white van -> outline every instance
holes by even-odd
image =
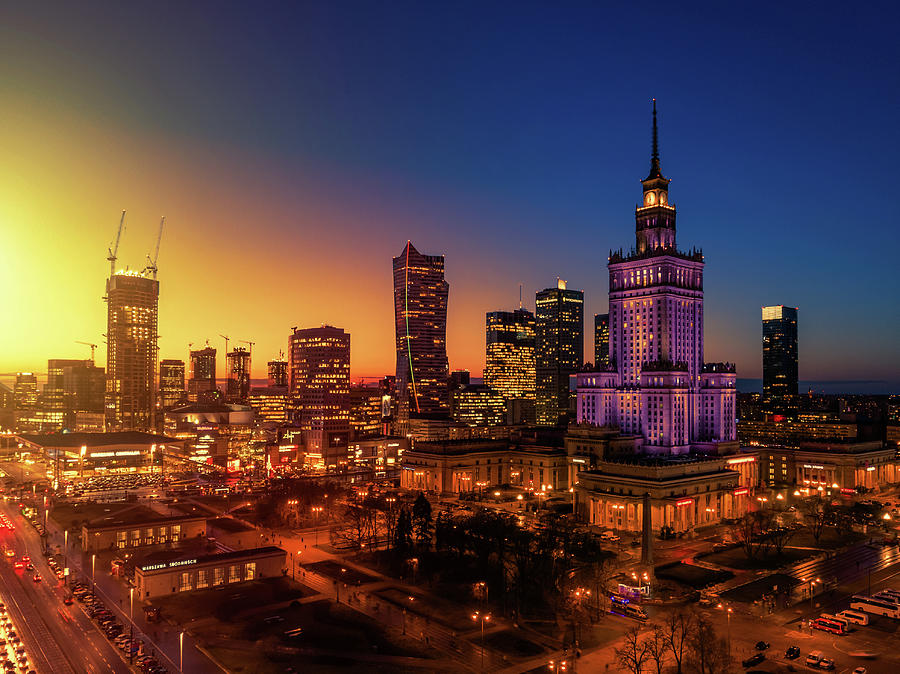
[[[809,653],[806,658],[806,665],[814,667],[818,667],[819,662],[825,657],[822,651],[817,650]]]
[[[852,623],[865,626],[869,624],[869,618],[867,614],[861,612],[849,610],[844,610],[835,615],[837,618],[843,618]]]

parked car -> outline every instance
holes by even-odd
[[[747,658],[742,661],[742,666],[746,668],[759,664],[765,660],[765,655],[761,652],[753,655]]]
[[[800,649],[797,645],[792,645],[786,650],[785,657],[788,659],[795,659],[799,657],[801,653]]]
[[[755,648],[760,651],[766,650],[770,647],[770,643],[762,640],[756,643]]]

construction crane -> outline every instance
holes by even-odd
[[[163,216],[160,221],[157,239],[154,254],[152,258],[148,255],[147,258],[148,263],[146,269],[145,267],[144,272],[150,272],[153,279],[157,279],[157,269],[158,271],[157,263],[159,252],[164,223],[165,223],[165,216]]]
[[[91,351],[91,360],[93,365],[95,358],[95,350],[98,345],[91,343],[85,341],[75,340],[75,343],[85,345],[90,347]]]
[[[220,338],[221,336],[225,341],[225,350],[226,356],[228,353],[229,343],[230,339],[229,337],[223,334],[220,334]]]
[[[249,349],[250,354],[252,355],[252,349],[253,345],[257,342],[246,340],[240,340],[241,344],[242,343],[248,344],[250,348]]]
[[[124,225],[124,220],[126,211],[123,209],[114,245],[108,249],[108,257],[107,259],[110,263],[110,276],[115,275],[115,266],[117,258],[117,253]]]

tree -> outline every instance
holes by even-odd
[[[800,509],[806,523],[817,545],[830,517],[830,507],[827,501],[821,495],[816,495],[800,501]]]
[[[430,546],[432,538],[433,526],[432,511],[431,504],[421,491],[419,493],[412,508],[412,526],[415,533],[416,541],[419,545]]]
[[[355,550],[359,550],[366,546],[371,546],[375,536],[375,527],[376,519],[374,510],[364,505],[354,504],[347,504],[340,526],[332,530],[332,539],[335,544],[342,547],[348,547]]]
[[[615,652],[617,662],[624,670],[633,674],[641,674],[649,655],[646,640],[641,640],[639,628],[635,626],[628,630],[624,636],[624,642],[622,648],[616,649]]]
[[[645,643],[648,654],[648,661],[654,665],[657,674],[663,674],[667,664],[669,651],[662,627],[659,624],[653,625],[652,633],[645,639]]]
[[[682,674],[682,668],[693,625],[693,614],[682,612],[669,613],[660,626],[662,637],[665,647],[672,656],[675,662],[677,674]]]
[[[780,526],[770,530],[767,536],[767,541],[777,557],[781,557],[785,548],[790,541],[796,534],[798,530],[787,527]]]
[[[700,674],[721,674],[729,671],[732,665],[731,657],[728,652],[728,646],[726,640],[717,635],[711,621],[700,615],[694,617],[688,644],[689,652],[687,660],[691,671]]]
[[[771,513],[764,510],[745,512],[732,527],[731,531],[749,560],[756,558],[761,548],[767,545],[765,535],[771,522]]]
[[[398,553],[403,554],[409,550],[412,546],[412,536],[413,532],[411,515],[407,507],[403,506],[399,512],[396,525],[394,541],[394,546]]]

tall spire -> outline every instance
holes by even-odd
[[[650,172],[647,179],[662,177],[660,166],[658,142],[658,128],[657,123],[656,98],[652,99],[652,151]]]

